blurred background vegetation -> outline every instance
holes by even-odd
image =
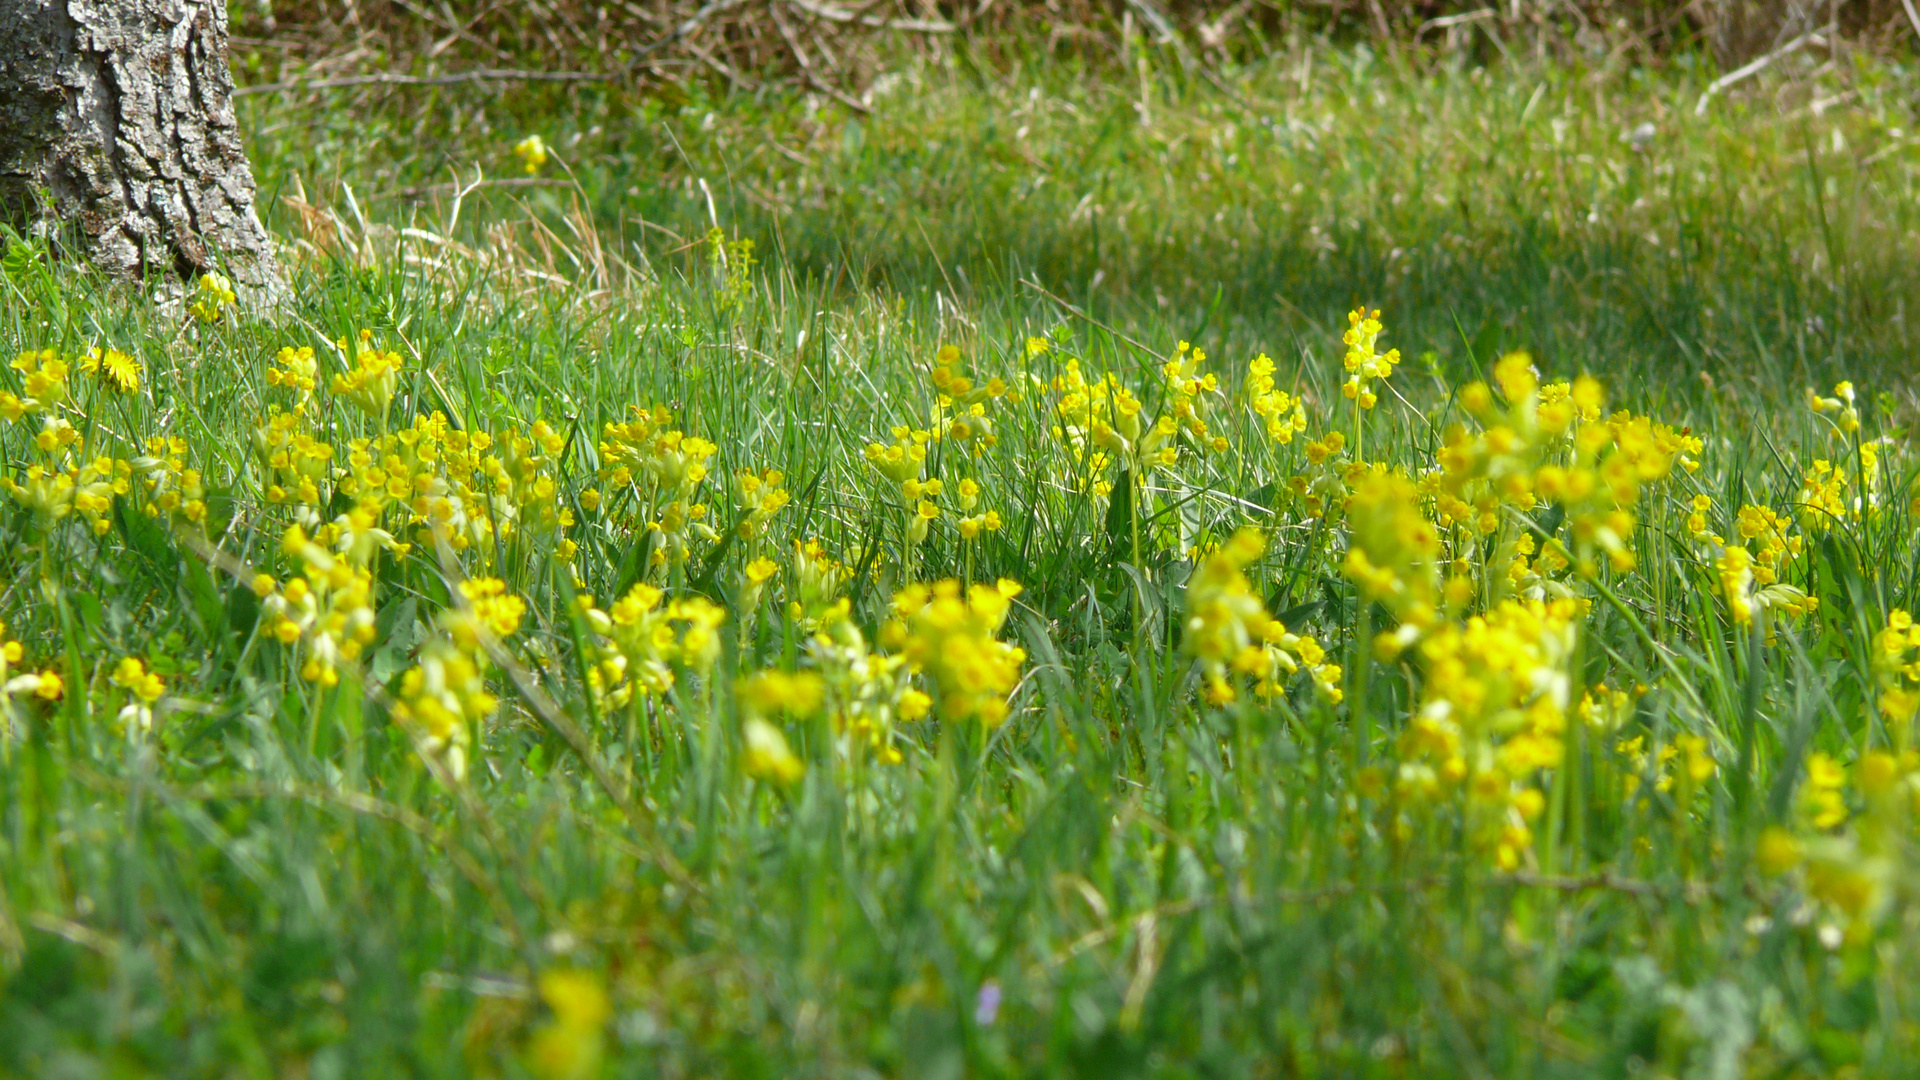
[[[1917,298],[1914,20],[1906,0],[1416,3],[1269,0],[1159,7],[1155,1],[938,4],[899,0],[845,7],[812,0],[469,4],[323,0],[235,6],[234,50],[244,128],[275,226],[320,248],[359,234],[362,258],[406,241],[400,229],[533,251],[553,275],[653,280],[697,266],[709,228],[753,240],[764,263],[834,294],[878,287],[955,320],[988,299],[1031,303],[1036,318],[1058,316],[1057,297],[1134,334],[1217,334],[1223,347],[1280,351],[1365,302],[1395,313],[1404,351],[1441,375],[1494,348],[1533,347],[1563,369],[1603,370],[1693,395],[1700,375],[1786,391],[1845,372],[1907,369],[1914,348],[1906,312]],[[558,158],[537,176],[524,176],[510,146],[538,133]]]

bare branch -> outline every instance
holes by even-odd
[[[523,81],[528,82],[595,82],[612,80],[614,75],[601,73],[557,72],[506,69],[480,69],[442,76],[414,76],[389,73],[379,73],[314,80],[294,80],[240,87],[235,90],[235,97],[291,89],[327,89],[371,85],[439,86],[487,82]]]
[[[838,23],[856,23],[863,26],[900,31],[935,34],[947,34],[956,32],[957,28],[954,24],[942,21],[911,19],[886,19],[875,16],[863,15],[811,0],[785,0],[789,4],[816,17]]]

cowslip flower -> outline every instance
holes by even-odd
[[[1210,704],[1225,705],[1237,699],[1230,677],[1238,674],[1255,678],[1257,695],[1270,698],[1282,693],[1290,676],[1305,669],[1330,704],[1342,701],[1341,667],[1326,662],[1325,652],[1313,638],[1291,632],[1284,624],[1269,615],[1261,598],[1254,593],[1243,571],[1262,555],[1266,543],[1257,531],[1243,528],[1197,566],[1187,586],[1182,650],[1199,662],[1206,681],[1205,695]]]
[[[20,353],[9,365],[22,376],[24,399],[7,393],[4,399],[5,419],[16,421],[26,414],[51,410],[68,400],[69,365],[53,349]]]
[[[393,350],[381,351],[371,344],[371,331],[362,330],[349,367],[344,374],[335,376],[330,385],[332,392],[345,397],[374,420],[383,420],[398,386],[398,375],[403,363],[401,356]],[[344,357],[347,343],[341,341],[339,347]]]
[[[1830,421],[1835,435],[1851,434],[1859,431],[1861,426],[1856,401],[1856,394],[1851,381],[1843,381],[1833,387],[1833,397],[1822,397],[1809,387],[1805,392],[1805,399],[1808,406],[1814,413],[1824,416],[1831,414]]]
[[[125,725],[129,736],[144,734],[151,729],[153,721],[152,708],[166,692],[165,680],[158,674],[149,670],[144,661],[135,657],[124,657],[119,661],[110,677],[111,683],[128,691],[130,700],[117,717]]]
[[[291,389],[303,395],[310,393],[315,389],[317,378],[317,363],[314,350],[311,346],[293,347],[289,346],[280,348],[273,364],[268,367],[267,378],[269,385]]]
[[[188,310],[189,315],[205,324],[211,324],[219,321],[236,306],[237,296],[229,279],[219,273],[205,273],[199,279],[195,300]]]
[[[749,717],[743,724],[743,746],[742,767],[747,774],[756,779],[785,785],[797,781],[804,775],[805,765],[791,750],[783,733],[772,724],[758,717]]]
[[[530,134],[514,145],[512,149],[513,154],[520,159],[527,174],[531,176],[539,172],[549,158],[549,148],[540,135]]]
[[[525,1053],[528,1070],[540,1080],[582,1080],[599,1074],[605,1048],[605,1029],[613,1011],[604,985],[597,975],[574,969],[556,968],[543,972],[538,981],[539,994],[551,1017],[532,1034]]]
[[[752,560],[743,568],[740,588],[736,596],[738,605],[743,612],[750,613],[756,610],[767,582],[777,575],[780,568],[772,559],[763,556]]]
[[[1026,655],[1025,650],[996,638],[1022,588],[1006,578],[993,585],[977,584],[963,591],[960,582],[950,579],[932,585],[914,584],[901,589],[892,600],[893,618],[883,629],[882,643],[905,657],[910,665],[930,676],[938,690],[942,711],[951,719],[975,718],[988,728],[999,725],[1008,715],[1007,698],[1017,683]]]
[[[1343,395],[1363,409],[1372,409],[1377,401],[1377,394],[1370,388],[1373,381],[1386,379],[1401,359],[1397,349],[1382,353],[1377,351],[1377,340],[1384,328],[1379,319],[1380,312],[1375,310],[1368,314],[1359,309],[1349,313],[1349,328],[1341,339],[1348,349],[1342,361],[1350,376],[1342,388]]]

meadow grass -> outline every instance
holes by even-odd
[[[255,156],[288,248],[298,301],[286,312],[98,283],[15,238],[3,263],[4,427],[5,727],[0,746],[0,1069],[27,1075],[1622,1075],[1900,1075],[1913,1057],[1915,638],[1911,352],[1912,154],[1896,64],[1809,79],[1843,108],[1692,107],[1704,78],[1672,73],[1401,68],[1359,52],[1303,53],[1210,85],[1148,62],[1130,85],[1035,65],[1018,78],[916,68],[865,117],[764,94],[670,103],[533,92],[315,111],[284,101],[248,105]],[[508,146],[537,130],[558,149],[530,187],[446,190],[448,165],[517,169]]]

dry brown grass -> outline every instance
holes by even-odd
[[[1680,52],[1705,53],[1723,67],[1734,68],[1803,38],[1819,48],[1890,48],[1920,33],[1919,0],[1169,0],[467,0],[299,0],[236,8],[236,44],[278,58],[279,80],[384,79],[407,81],[565,77],[655,84],[714,77],[747,89],[769,82],[806,86],[860,108],[851,95],[906,54],[963,49],[986,67],[1037,50],[1125,68],[1139,43],[1166,50],[1199,67],[1319,36],[1367,40],[1379,48],[1444,58],[1464,53],[1485,61],[1516,56],[1614,58],[1657,64]]]

